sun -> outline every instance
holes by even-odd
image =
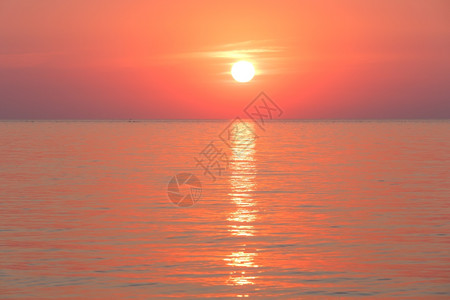
[[[251,80],[254,76],[255,75],[255,71],[253,66],[250,62],[244,61],[240,61],[233,64],[231,71],[232,76],[236,81],[241,82],[247,82]]]

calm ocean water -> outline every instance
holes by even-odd
[[[201,298],[234,298],[341,299],[348,298],[387,299],[450,299],[450,121],[290,122],[268,123],[264,132],[249,122],[238,143],[232,136],[238,131],[224,131],[229,121],[204,122],[155,121],[151,122],[0,122],[0,298],[35,299],[155,299],[169,297],[188,299]],[[177,207],[168,199],[167,186],[172,176],[183,172],[193,173],[200,180],[203,188],[201,199],[192,207]],[[216,164],[205,171],[196,159],[204,163],[213,158]]]

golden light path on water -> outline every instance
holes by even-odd
[[[256,176],[255,153],[255,144],[256,140],[253,135],[255,129],[253,123],[246,122],[236,123],[231,131],[232,155],[230,161],[230,174],[229,179],[231,190],[229,194],[230,198],[236,205],[236,210],[231,212],[227,220],[229,221],[228,230],[232,236],[238,236],[243,238],[254,236],[256,232],[253,222],[257,219],[258,213],[258,208],[255,200],[252,196],[252,192],[256,189],[255,176]],[[227,281],[228,285],[240,286],[254,284],[254,281],[257,277],[253,274],[252,269],[260,267],[253,261],[258,254],[248,250],[244,242],[240,248],[230,254],[224,259],[228,265],[234,267]],[[236,295],[239,297],[245,297],[249,295]]]

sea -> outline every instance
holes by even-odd
[[[301,120],[267,121],[263,124],[245,119],[227,120],[23,121],[0,121],[0,299],[236,299],[450,299],[450,120],[339,120],[315,121]]]

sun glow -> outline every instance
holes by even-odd
[[[237,62],[232,66],[231,73],[234,79],[239,82],[247,82],[251,80],[254,76],[255,75],[255,71],[253,66],[250,62],[244,61],[241,61]]]

